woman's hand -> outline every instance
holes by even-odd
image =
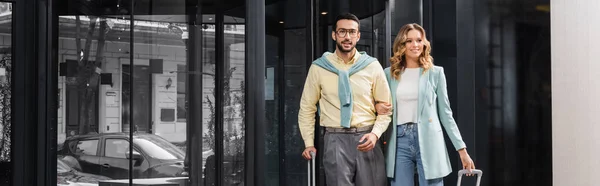
[[[391,115],[392,105],[390,103],[384,102],[378,102],[375,106],[376,110],[379,115]]]
[[[461,161],[462,161],[463,169],[467,169],[470,173],[472,169],[475,169],[475,166],[473,161],[470,157],[465,148],[462,149],[458,150]],[[467,174],[467,176],[471,176],[474,174]]]

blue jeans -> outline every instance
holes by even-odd
[[[395,171],[395,177],[391,181],[391,186],[414,186],[415,165],[418,174],[419,186],[443,186],[443,178],[431,179],[429,180],[425,179],[424,171],[420,154],[420,150],[418,138],[418,129],[417,124],[411,123],[397,125],[397,141]]]

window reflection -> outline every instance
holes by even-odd
[[[285,110],[285,123],[279,123],[285,125],[285,132],[284,136],[285,146],[285,176],[285,185],[296,186],[307,185],[306,180],[306,161],[298,156],[298,152],[304,151],[304,142],[300,137],[300,132],[298,128],[298,112],[301,95],[301,91],[296,91],[302,89],[304,84],[306,75],[308,71],[308,60],[306,56],[307,48],[295,43],[303,43],[307,38],[306,29],[301,29],[290,29],[285,31],[285,73],[285,105],[283,109]]]
[[[223,141],[223,163],[224,185],[236,185],[244,182],[244,158],[245,136],[245,89],[244,85],[245,77],[245,27],[243,20],[235,17],[225,16],[225,20],[229,19],[239,21],[235,24],[226,24],[224,28],[224,62],[225,66],[223,100]]]
[[[280,66],[283,56],[280,56],[279,48],[281,47],[279,38],[276,36],[267,35],[266,40],[266,51],[265,78],[265,111],[266,135],[265,139],[266,159],[271,160],[266,162],[267,165],[266,170],[267,171],[266,178],[266,185],[279,185],[279,151],[280,153],[279,144],[280,139],[279,132],[279,101],[278,82],[281,81],[280,75],[275,72],[280,69]]]
[[[216,111],[215,98],[217,92],[215,84],[216,80],[215,71],[216,73],[216,63],[215,28],[215,24],[202,24],[202,67],[203,71],[202,76],[202,93],[202,109],[202,125],[203,129],[202,140],[203,141],[202,148],[202,160],[204,180],[204,185],[214,185],[216,177],[215,142]],[[214,15],[203,15],[203,18],[214,20]]]
[[[76,154],[89,155],[96,156],[97,154],[98,144],[98,140],[86,140],[84,141],[79,141],[79,143],[77,145],[74,153]]]
[[[185,154],[174,145],[164,140],[158,138],[146,137],[134,139],[135,144],[140,147],[142,151],[147,152],[148,156],[155,159],[166,160],[180,160],[184,159]]]
[[[142,76],[149,73],[150,69],[136,63],[130,64],[130,45],[131,37],[130,18],[126,9],[103,9],[107,6],[116,7],[121,2],[114,2],[106,4],[97,4],[81,1],[86,7],[76,6],[61,7],[59,12],[66,13],[84,13],[78,15],[74,14],[58,15],[58,37],[57,60],[59,64],[58,75],[58,97],[57,144],[59,148],[57,155],[57,165],[67,165],[73,170],[70,175],[64,174],[58,174],[58,184],[66,182],[72,182],[76,184],[97,183],[108,180],[129,180],[129,159],[133,157],[129,153],[129,131],[140,131],[150,133],[152,129],[149,118],[145,120],[141,118],[142,112],[131,112],[130,108],[150,109],[150,103],[141,100],[148,100],[150,83],[141,83],[150,76]],[[141,170],[150,165],[146,161],[134,164],[133,177],[138,178],[156,176],[149,174],[143,174]],[[158,28],[158,25],[153,25],[148,22],[136,22],[135,32],[150,28]],[[134,130],[130,129],[132,116],[134,120]],[[106,11],[90,13],[99,9]],[[87,178],[73,179],[77,176]],[[135,92],[138,96],[129,96]]]
[[[114,158],[120,158],[124,159],[126,158],[125,154],[128,153],[129,145],[128,141],[117,139],[107,139],[105,143],[105,148],[104,155],[105,157]]]

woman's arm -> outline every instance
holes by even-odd
[[[466,146],[462,138],[459,130],[453,117],[448,97],[446,79],[443,68],[439,67],[437,87],[436,89],[438,109],[438,115],[441,123],[444,127],[456,150],[464,149]]]

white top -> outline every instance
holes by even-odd
[[[409,122],[417,123],[418,96],[420,72],[420,68],[406,68],[404,72],[401,75],[396,91],[396,107],[397,121],[398,119],[397,125],[403,124]]]

